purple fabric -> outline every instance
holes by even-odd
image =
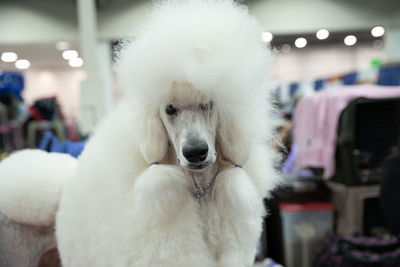
[[[296,160],[298,153],[298,149],[296,144],[293,144],[291,148],[291,152],[290,153],[283,164],[281,171],[282,173],[287,174],[293,174],[300,177],[310,177],[312,176],[312,172],[309,170],[298,170],[295,165]]]
[[[294,114],[294,141],[298,147],[298,155],[296,161],[296,165],[299,170],[308,167],[320,167],[324,168],[324,178],[329,179],[334,175],[335,169],[335,155],[337,134],[339,117],[344,108],[354,99],[362,97],[370,99],[377,99],[396,98],[400,97],[400,86],[395,86],[391,87],[363,84],[365,85],[345,86],[337,87],[322,91],[302,98],[297,105]]]

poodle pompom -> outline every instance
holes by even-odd
[[[16,222],[43,226],[49,226],[53,224],[56,211],[58,210],[58,205],[61,191],[66,180],[70,177],[76,166],[77,160],[69,155],[57,153],[49,153],[39,150],[24,150],[13,154],[0,163],[0,212]]]
[[[173,217],[181,212],[183,207],[188,201],[192,200],[192,195],[185,192],[189,192],[188,187],[188,183],[182,171],[179,167],[172,165],[152,165],[138,177],[134,187],[133,194],[135,198],[135,207],[139,213],[148,214],[156,213],[163,218],[168,217]]]
[[[230,168],[225,170],[224,170],[217,175],[215,187],[213,193],[217,202],[220,207],[224,207],[223,212],[225,212],[227,216],[234,217],[238,214],[242,214],[246,218],[250,218],[255,215],[264,215],[264,208],[261,196],[255,185],[246,172],[246,171],[240,168]]]

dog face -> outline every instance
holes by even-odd
[[[201,171],[214,163],[217,159],[234,164],[242,164],[246,161],[249,154],[249,143],[245,136],[239,120],[243,116],[233,116],[237,110],[228,109],[226,105],[218,106],[220,102],[212,102],[213,98],[206,93],[202,93],[189,84],[174,84],[158,106],[146,105],[138,115],[138,130],[136,137],[140,151],[145,161],[149,164],[166,160],[171,164],[171,159],[176,158],[177,163],[185,169]]]
[[[187,86],[175,88],[172,92],[168,102],[161,105],[159,110],[162,123],[163,123],[170,141],[175,151],[178,164],[184,168],[192,170],[202,170],[211,165],[216,161],[217,155],[215,144],[216,143],[217,125],[218,117],[212,100],[196,91],[188,89]]]

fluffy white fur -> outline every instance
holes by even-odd
[[[148,22],[134,40],[121,51],[117,70],[126,92],[126,97],[106,120],[98,127],[81,156],[76,170],[63,189],[56,221],[56,235],[62,262],[65,267],[110,266],[126,267],[141,266],[165,266],[240,267],[252,265],[264,215],[263,199],[279,180],[273,166],[276,158],[269,145],[271,137],[269,122],[270,103],[265,82],[271,59],[270,53],[260,39],[261,29],[245,8],[230,1],[200,0],[184,1],[163,2],[155,9]],[[211,192],[200,204],[193,196],[183,170],[171,157],[171,150],[165,128],[160,118],[160,105],[167,104],[171,89],[178,84],[184,84],[213,100],[218,119],[216,147],[219,154],[219,169]],[[186,98],[191,92],[182,91],[177,100]],[[241,164],[243,169],[235,168],[233,164]],[[161,164],[149,166],[157,160]]]
[[[127,97],[99,128],[91,139],[81,157],[76,173],[64,189],[57,218],[57,234],[58,244],[64,266],[183,266],[251,266],[256,252],[256,245],[262,229],[263,199],[278,181],[273,165],[275,157],[269,146],[270,134],[268,122],[270,107],[265,81],[271,58],[270,53],[260,39],[261,30],[254,19],[249,16],[246,9],[230,1],[206,1],[173,1],[163,3],[154,11],[147,24],[132,43],[121,51],[118,69]],[[188,84],[213,100],[219,117],[217,144],[224,157],[232,163],[219,170],[210,199],[199,204],[193,197],[187,185],[187,179],[180,168],[168,163],[168,139],[159,114],[159,104],[167,103],[171,88],[180,83]],[[162,164],[148,167],[150,163],[156,161]],[[243,165],[243,169],[233,167],[234,163]]]
[[[39,150],[25,150],[14,154],[0,163],[0,212],[16,222],[35,225],[50,226],[54,224],[55,214],[58,209],[59,200],[64,184],[75,169],[77,160],[69,155],[56,153],[52,154]]]

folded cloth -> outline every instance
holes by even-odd
[[[39,149],[44,150],[48,152],[52,152],[65,153],[70,155],[76,158],[80,155],[83,150],[86,143],[87,142],[83,141],[73,142],[68,140],[64,141],[60,141],[52,132],[49,131],[44,133],[38,146]]]

